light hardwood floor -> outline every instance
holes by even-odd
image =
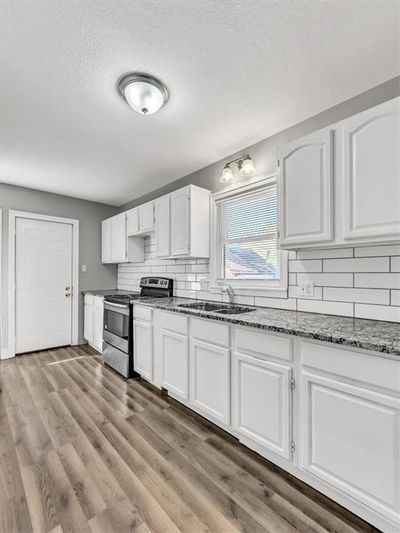
[[[82,346],[28,354],[2,363],[3,390],[0,394],[0,529],[2,533],[26,532],[123,533],[175,532],[194,533],[219,532],[229,533],[294,532],[329,532],[345,533],[378,531],[309,487],[247,449],[230,436],[142,382],[135,380],[126,381],[105,366],[90,348]]]

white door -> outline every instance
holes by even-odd
[[[111,218],[112,240],[112,261],[117,263],[126,262],[127,260],[127,245],[126,222],[126,213],[122,213]]]
[[[138,233],[139,233],[140,229],[139,224],[139,208],[134,208],[127,211],[127,235],[134,235]]]
[[[170,197],[167,195],[156,200],[155,205],[156,233],[156,253],[157,257],[166,257],[170,255]]]
[[[150,231],[154,229],[154,202],[149,202],[139,207],[140,231],[142,232],[146,231]]]
[[[290,437],[291,389],[290,384],[291,370],[289,366],[271,362],[249,355],[235,352],[234,357],[234,379],[233,384],[234,414],[234,426],[241,434],[268,449],[290,460]]]
[[[279,215],[280,245],[288,248],[302,244],[330,242],[333,238],[332,212],[333,200],[332,138],[332,130],[326,128],[299,139],[285,146],[280,150],[279,177],[279,192],[280,204]]]
[[[197,340],[191,340],[190,347],[190,401],[196,408],[228,425],[230,425],[230,350]]]
[[[302,434],[302,468],[366,505],[391,518],[395,522],[399,520],[400,504],[399,494],[400,476],[400,398],[376,392],[365,387],[352,385],[339,380],[334,376],[326,377],[303,370],[302,379],[302,418],[301,422]]]
[[[101,225],[102,233],[102,250],[101,255],[102,259],[102,263],[112,263],[112,252],[111,248],[112,244],[111,225],[111,219],[107,219],[102,221],[102,227]]]
[[[162,386],[176,396],[185,400],[189,399],[189,386],[188,361],[189,357],[188,350],[188,340],[187,336],[161,329],[161,346],[162,368]]]
[[[71,344],[72,308],[72,225],[68,224],[23,218],[16,218],[15,290],[16,334],[16,353],[20,353],[44,349]]]
[[[343,122],[344,152],[344,193],[343,202],[345,206],[345,217],[344,238],[348,239],[386,237],[398,240],[400,232],[400,97],[352,117]]]
[[[144,378],[150,381],[153,381],[153,325],[147,322],[143,322],[139,320],[134,320],[134,361],[135,371],[139,373]]]
[[[171,255],[186,255],[190,252],[189,239],[190,230],[189,225],[190,224],[189,215],[190,201],[188,188],[185,188],[171,194]],[[201,220],[196,222],[201,223]]]

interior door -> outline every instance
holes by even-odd
[[[33,351],[71,344],[72,306],[72,225],[68,224],[23,218],[16,218],[16,225],[15,287],[16,337],[16,353]]]

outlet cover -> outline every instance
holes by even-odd
[[[312,282],[304,282],[299,284],[299,295],[302,296],[310,297],[314,296],[314,283]]]

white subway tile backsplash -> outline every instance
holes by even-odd
[[[383,245],[381,246],[319,250],[303,250],[289,253],[288,293],[284,298],[280,292],[267,297],[259,296],[257,291],[244,295],[235,295],[235,302],[244,305],[256,305],[275,308],[378,319],[382,320],[399,321],[400,305],[400,245]],[[175,280],[175,294],[180,297],[204,299],[227,302],[228,298],[217,292],[210,292],[204,289],[210,286],[209,261],[205,259],[169,259],[156,257],[154,237],[145,237],[145,259],[144,263],[124,264],[118,265],[118,287],[122,289],[138,291],[140,278],[145,275],[158,275],[170,277]],[[306,298],[300,295],[298,284],[308,281],[314,282],[314,296]]]
[[[400,289],[400,274],[396,273],[384,273],[378,274],[372,273],[366,274],[368,273],[356,273],[354,277],[355,277],[354,284],[355,287],[374,288]]]
[[[336,259],[329,259],[323,260],[323,271],[326,272],[389,272],[389,257],[373,257],[371,258]]]
[[[326,300],[365,303],[389,305],[390,299],[390,294],[389,290],[381,289],[346,288],[335,288],[325,287],[323,290],[323,299]]]
[[[371,305],[363,304],[355,304],[355,317],[360,318],[380,320],[395,322],[400,322],[400,307],[390,306]]]

